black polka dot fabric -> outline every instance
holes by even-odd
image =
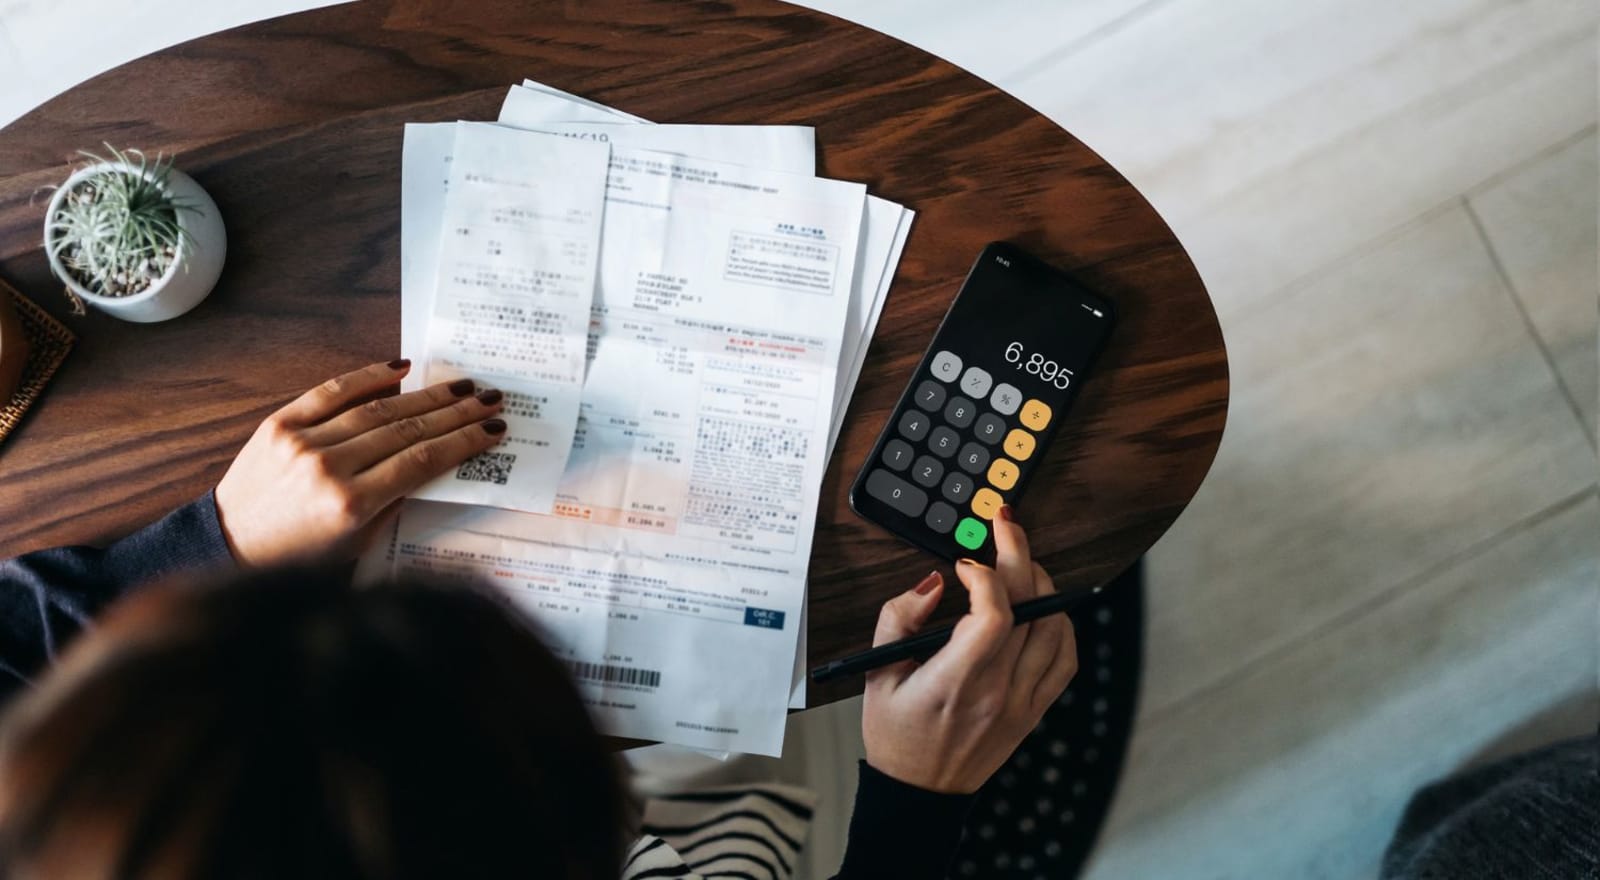
[[[952,877],[992,880],[1060,880],[1077,877],[1088,857],[1115,790],[1131,729],[1141,668],[1144,602],[1141,564],[1137,564],[1072,613],[1079,651],[1079,670],[1070,686],[1002,769],[978,794],[952,868]]]

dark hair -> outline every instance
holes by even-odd
[[[335,572],[303,569],[258,573],[223,585],[154,587],[121,604],[7,715],[0,739],[0,871],[4,876],[232,878],[551,878],[593,880],[618,877],[628,805],[615,759],[597,734],[564,667],[505,603],[473,588],[405,581],[358,590]]]

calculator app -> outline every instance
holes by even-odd
[[[991,523],[1003,504],[1014,502],[1038,462],[1112,324],[1111,305],[1010,244],[995,243],[981,253],[853,489],[851,499],[857,511],[925,549],[945,557],[992,557]]]

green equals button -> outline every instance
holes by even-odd
[[[982,547],[988,535],[988,528],[983,522],[971,517],[965,517],[958,524],[954,532],[955,540],[962,546],[971,550],[976,550]]]

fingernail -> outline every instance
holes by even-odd
[[[931,572],[914,587],[914,592],[920,595],[925,595],[931,592],[939,585],[941,578],[938,571]]]
[[[974,560],[970,558],[962,557],[957,560],[957,566],[964,564],[977,565],[978,563]]]
[[[1009,504],[1002,504],[998,511],[998,518],[1007,522],[1015,522],[1014,512],[1012,508]]]
[[[492,389],[482,391],[477,394],[477,398],[480,403],[486,406],[492,406],[502,401],[503,395],[501,391]]]
[[[391,360],[387,365],[390,369],[398,371],[406,368],[410,366],[411,362],[409,359],[403,358],[398,358],[400,359]]]
[[[488,434],[494,436],[502,434],[506,431],[507,426],[505,421],[497,418],[488,420],[482,423],[483,430]]]
[[[447,385],[447,390],[457,397],[463,397],[472,393],[475,387],[475,383],[470,379],[461,379],[452,382]]]

